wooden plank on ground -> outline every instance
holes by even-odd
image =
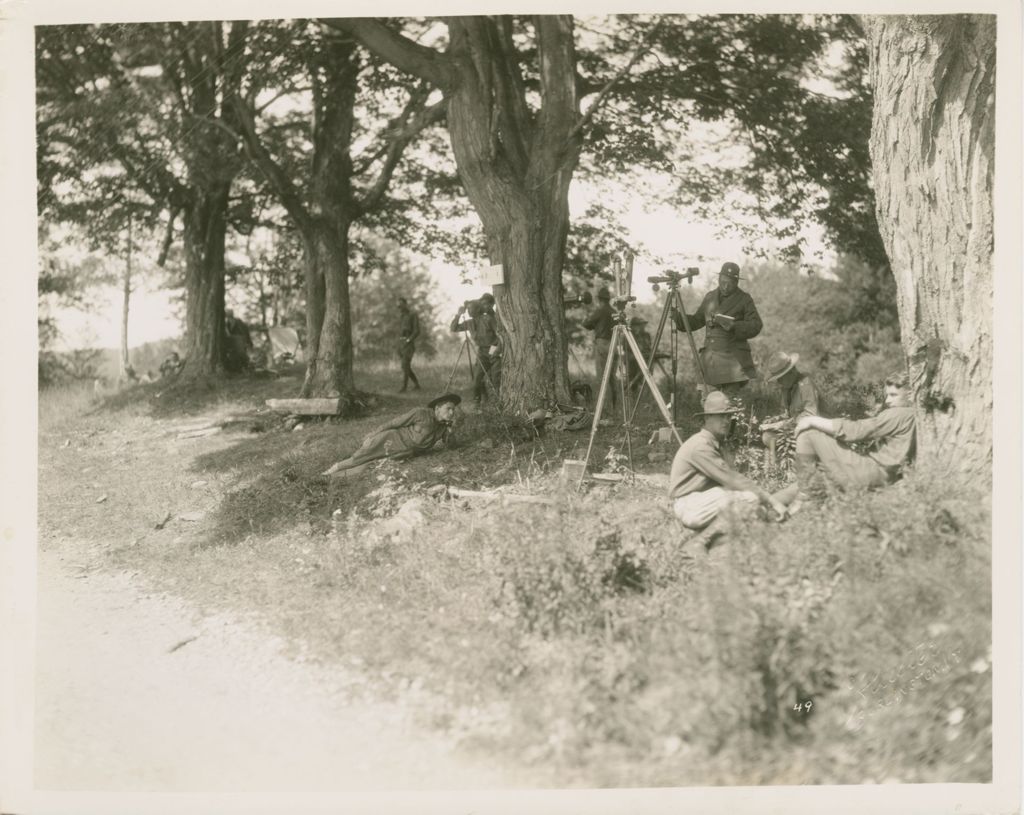
[[[205,437],[217,434],[221,432],[221,428],[218,426],[214,426],[188,432],[180,433],[176,436],[176,440]]]
[[[556,502],[550,498],[539,496],[515,493],[506,493],[494,491],[479,491],[452,487],[448,487],[447,492],[449,496],[460,498],[471,498],[487,500],[500,500],[502,504],[517,503],[526,503],[552,505]]]
[[[305,399],[297,398],[295,399],[268,399],[265,403],[272,411],[297,415],[338,415],[340,408],[340,398],[311,398]]]

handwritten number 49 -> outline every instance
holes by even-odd
[[[813,706],[813,702],[809,700],[802,703],[797,703],[793,705],[793,710],[798,713],[809,713]]]

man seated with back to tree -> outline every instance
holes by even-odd
[[[908,375],[898,370],[885,379],[885,401],[883,409],[875,416],[861,420],[831,419],[818,416],[803,416],[796,422],[795,466],[798,483],[786,491],[794,497],[806,497],[820,470],[840,489],[872,489],[888,485],[900,478],[904,468],[914,459],[916,444],[916,423]],[[866,453],[859,453],[846,445],[854,442],[874,442],[874,448]]]

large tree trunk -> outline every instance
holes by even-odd
[[[502,367],[502,401],[507,409],[518,411],[570,401],[561,277],[569,223],[568,188],[579,157],[580,139],[571,132],[578,118],[572,17],[535,17],[541,72],[542,109],[532,122],[526,116],[516,67],[496,43],[507,39],[511,50],[510,33],[486,18],[455,18],[449,22],[458,75],[447,94],[449,131],[459,174],[484,228],[492,261],[503,265],[506,283],[495,292],[505,346]],[[500,140],[496,124],[500,119],[502,130]]]
[[[223,371],[224,341],[224,257],[227,222],[229,183],[209,189],[193,189],[191,202],[184,213],[184,240],[186,271],[186,348],[182,377],[196,377],[218,374]]]
[[[307,373],[300,393],[304,397],[344,397],[354,390],[352,325],[349,295],[349,229],[354,218],[361,214],[352,194],[352,168],[351,151],[360,60],[354,40],[334,35],[310,51],[310,79],[313,95],[311,170],[308,191],[303,191],[270,153],[257,133],[255,112],[235,95],[231,106],[249,154],[259,166],[303,237],[307,336],[306,343]]]
[[[993,183],[995,106],[996,22],[994,15],[864,17],[863,22],[870,41],[874,104],[871,151],[879,225],[897,283],[902,342],[909,361],[918,410],[918,443],[922,459],[958,461],[966,471],[987,472],[991,464]]]
[[[520,64],[512,16],[471,16],[446,18],[450,43],[444,54],[415,42],[376,21],[361,19],[334,20],[332,24],[355,35],[367,48],[404,71],[417,75],[442,89],[447,106],[448,128],[459,175],[484,228],[491,260],[504,266],[505,282],[495,293],[505,350],[502,371],[502,401],[513,410],[569,401],[566,340],[562,302],[561,279],[568,225],[567,193],[581,147],[573,21],[570,15],[538,15],[530,18],[534,31],[539,72],[539,110],[531,110]]]
[[[301,394],[305,397],[344,397],[354,390],[352,326],[349,292],[348,221],[336,225],[319,218],[312,223],[305,238],[305,252],[307,291],[308,366]]]

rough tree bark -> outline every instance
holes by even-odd
[[[867,16],[861,19],[870,42],[874,103],[871,150],[878,219],[897,285],[902,340],[909,362],[918,410],[918,443],[922,459],[957,461],[965,471],[983,473],[990,469],[992,448],[992,297],[996,23],[995,16],[951,15],[947,16]]]
[[[216,188],[192,187],[189,192],[190,201],[183,211],[183,240],[185,260],[186,318],[185,364],[182,370],[182,377],[195,378],[222,373],[225,348],[224,332],[225,270],[224,256],[227,226],[228,195],[230,187],[229,182]]]
[[[241,83],[246,23],[232,23],[226,45],[222,22],[204,22],[174,29],[179,49],[171,53],[164,69],[173,82],[187,129],[183,147],[188,182],[175,192],[173,206],[182,210],[186,272],[186,333],[183,378],[203,377],[222,373],[226,345],[224,337],[225,253],[230,188],[241,167],[239,144],[231,134],[237,126],[231,107],[224,103]]]
[[[482,223],[492,262],[503,265],[506,283],[495,291],[505,348],[502,370],[502,401],[511,411],[570,400],[561,280],[568,226],[568,188],[580,154],[579,111],[572,16],[533,16],[540,75],[540,109],[531,113],[513,38],[512,17],[446,17],[450,44],[444,53],[419,45],[373,20],[355,19],[331,21],[358,37],[367,48],[404,71],[423,78],[442,90],[447,105],[448,129],[460,178]]]

